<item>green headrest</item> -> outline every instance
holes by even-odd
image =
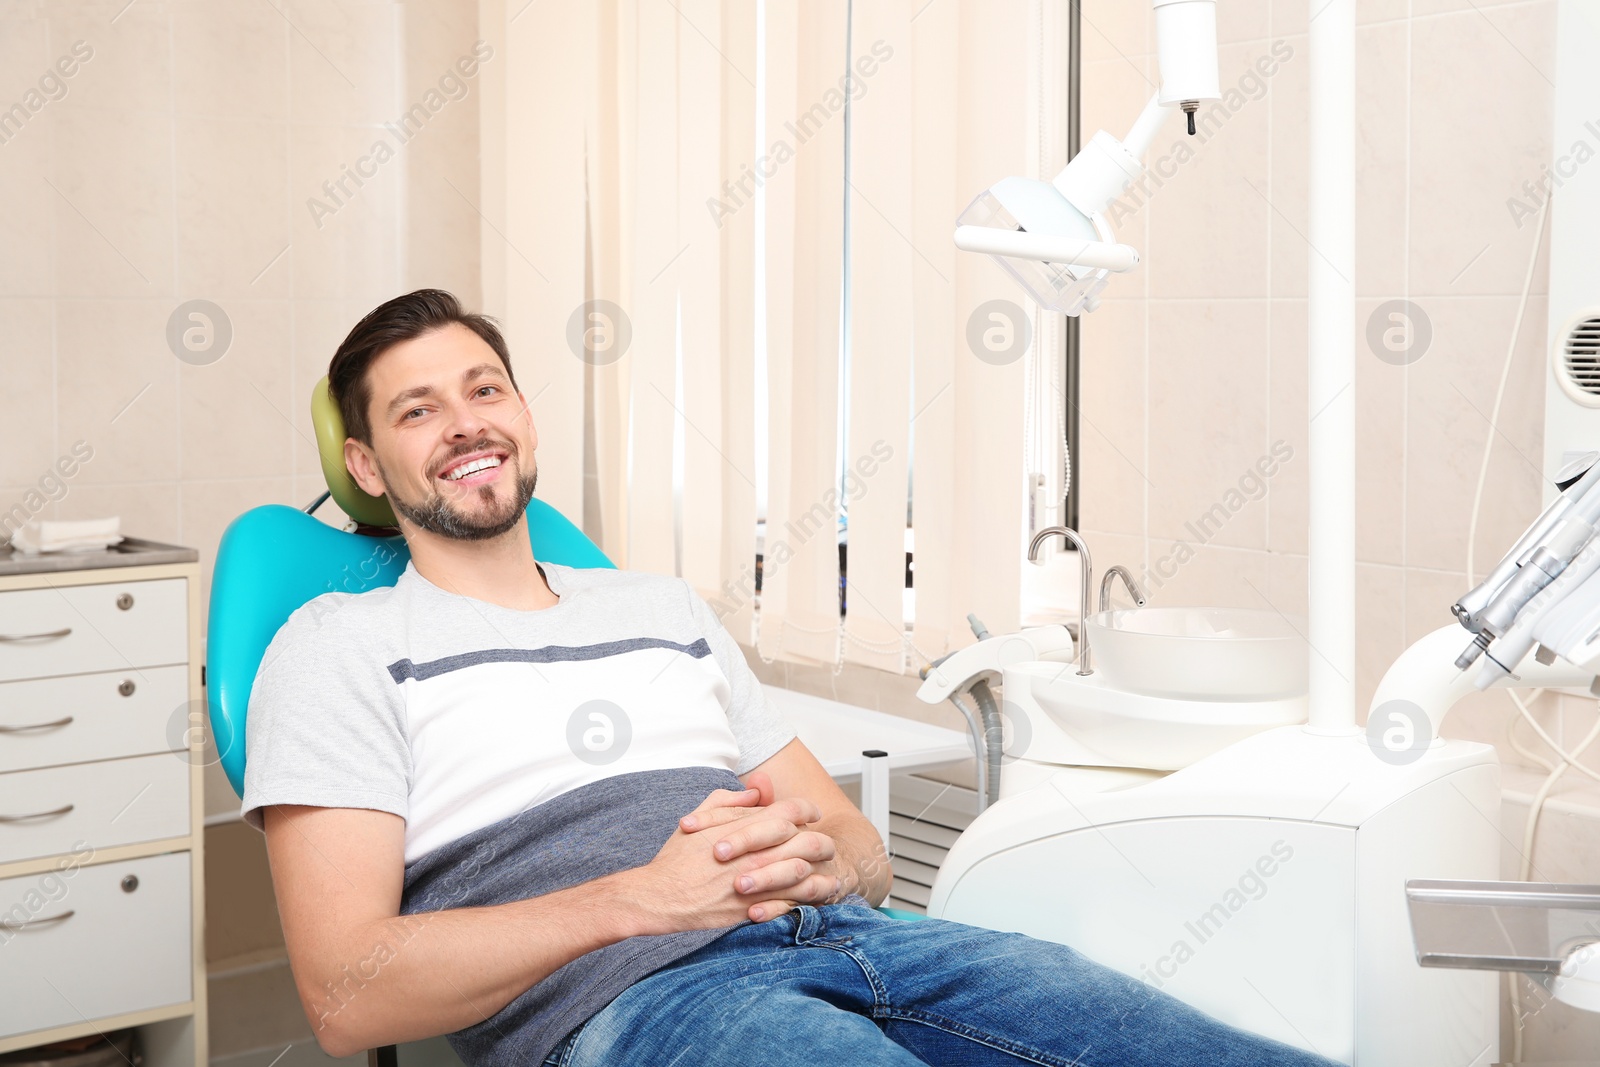
[[[349,474],[344,457],[344,444],[348,436],[338,406],[329,393],[328,379],[325,375],[314,386],[311,407],[312,422],[316,437],[322,470],[331,496],[346,515],[361,525],[392,528],[398,525],[387,497],[370,495],[360,488]]]

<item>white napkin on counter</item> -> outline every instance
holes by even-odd
[[[100,551],[125,539],[120,533],[120,516],[102,519],[82,520],[31,520],[16,531],[11,538],[11,545],[16,552],[27,555],[47,553],[70,553]]]

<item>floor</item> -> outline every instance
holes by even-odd
[[[211,1067],[323,1067],[330,1064],[365,1067],[367,1061],[365,1054],[340,1059],[328,1056],[312,1039],[275,1048],[210,1059]],[[461,1063],[442,1036],[399,1047],[399,1062],[402,1067],[461,1067]]]
[[[213,973],[208,984],[211,1067],[325,1067],[330,1064],[366,1067],[366,1054],[342,1058],[329,1057],[316,1043],[296,995],[286,959],[278,957]],[[399,1046],[399,1067],[463,1067],[442,1036]]]

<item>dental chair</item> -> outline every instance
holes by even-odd
[[[411,556],[387,499],[364,493],[349,475],[344,460],[345,428],[324,376],[313,389],[312,416],[327,492],[303,510],[277,504],[257,506],[237,517],[226,529],[219,545],[210,594],[205,675],[209,719],[223,770],[233,788],[242,798],[246,760],[246,719],[251,688],[268,644],[292,612],[327,591],[358,593],[395,584]],[[538,559],[576,568],[615,568],[611,560],[579,529],[554,508],[535,497],[527,508],[531,547]],[[330,496],[357,525],[356,532],[344,532],[316,519],[312,513]],[[368,1051],[368,1067],[399,1067],[396,1045]],[[881,909],[895,918],[921,919],[921,914]]]

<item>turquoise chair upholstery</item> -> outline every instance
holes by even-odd
[[[377,537],[341,531],[300,510],[282,505],[263,505],[246,512],[230,523],[220,543],[211,587],[206,656],[206,689],[211,727],[224,770],[232,787],[242,796],[246,761],[246,719],[251,688],[265,651],[277,631],[296,609],[327,591],[357,593],[394,584],[409,562],[409,550],[401,534]],[[538,559],[577,568],[615,567],[611,560],[577,527],[550,505],[533,498],[527,509],[531,547]]]

